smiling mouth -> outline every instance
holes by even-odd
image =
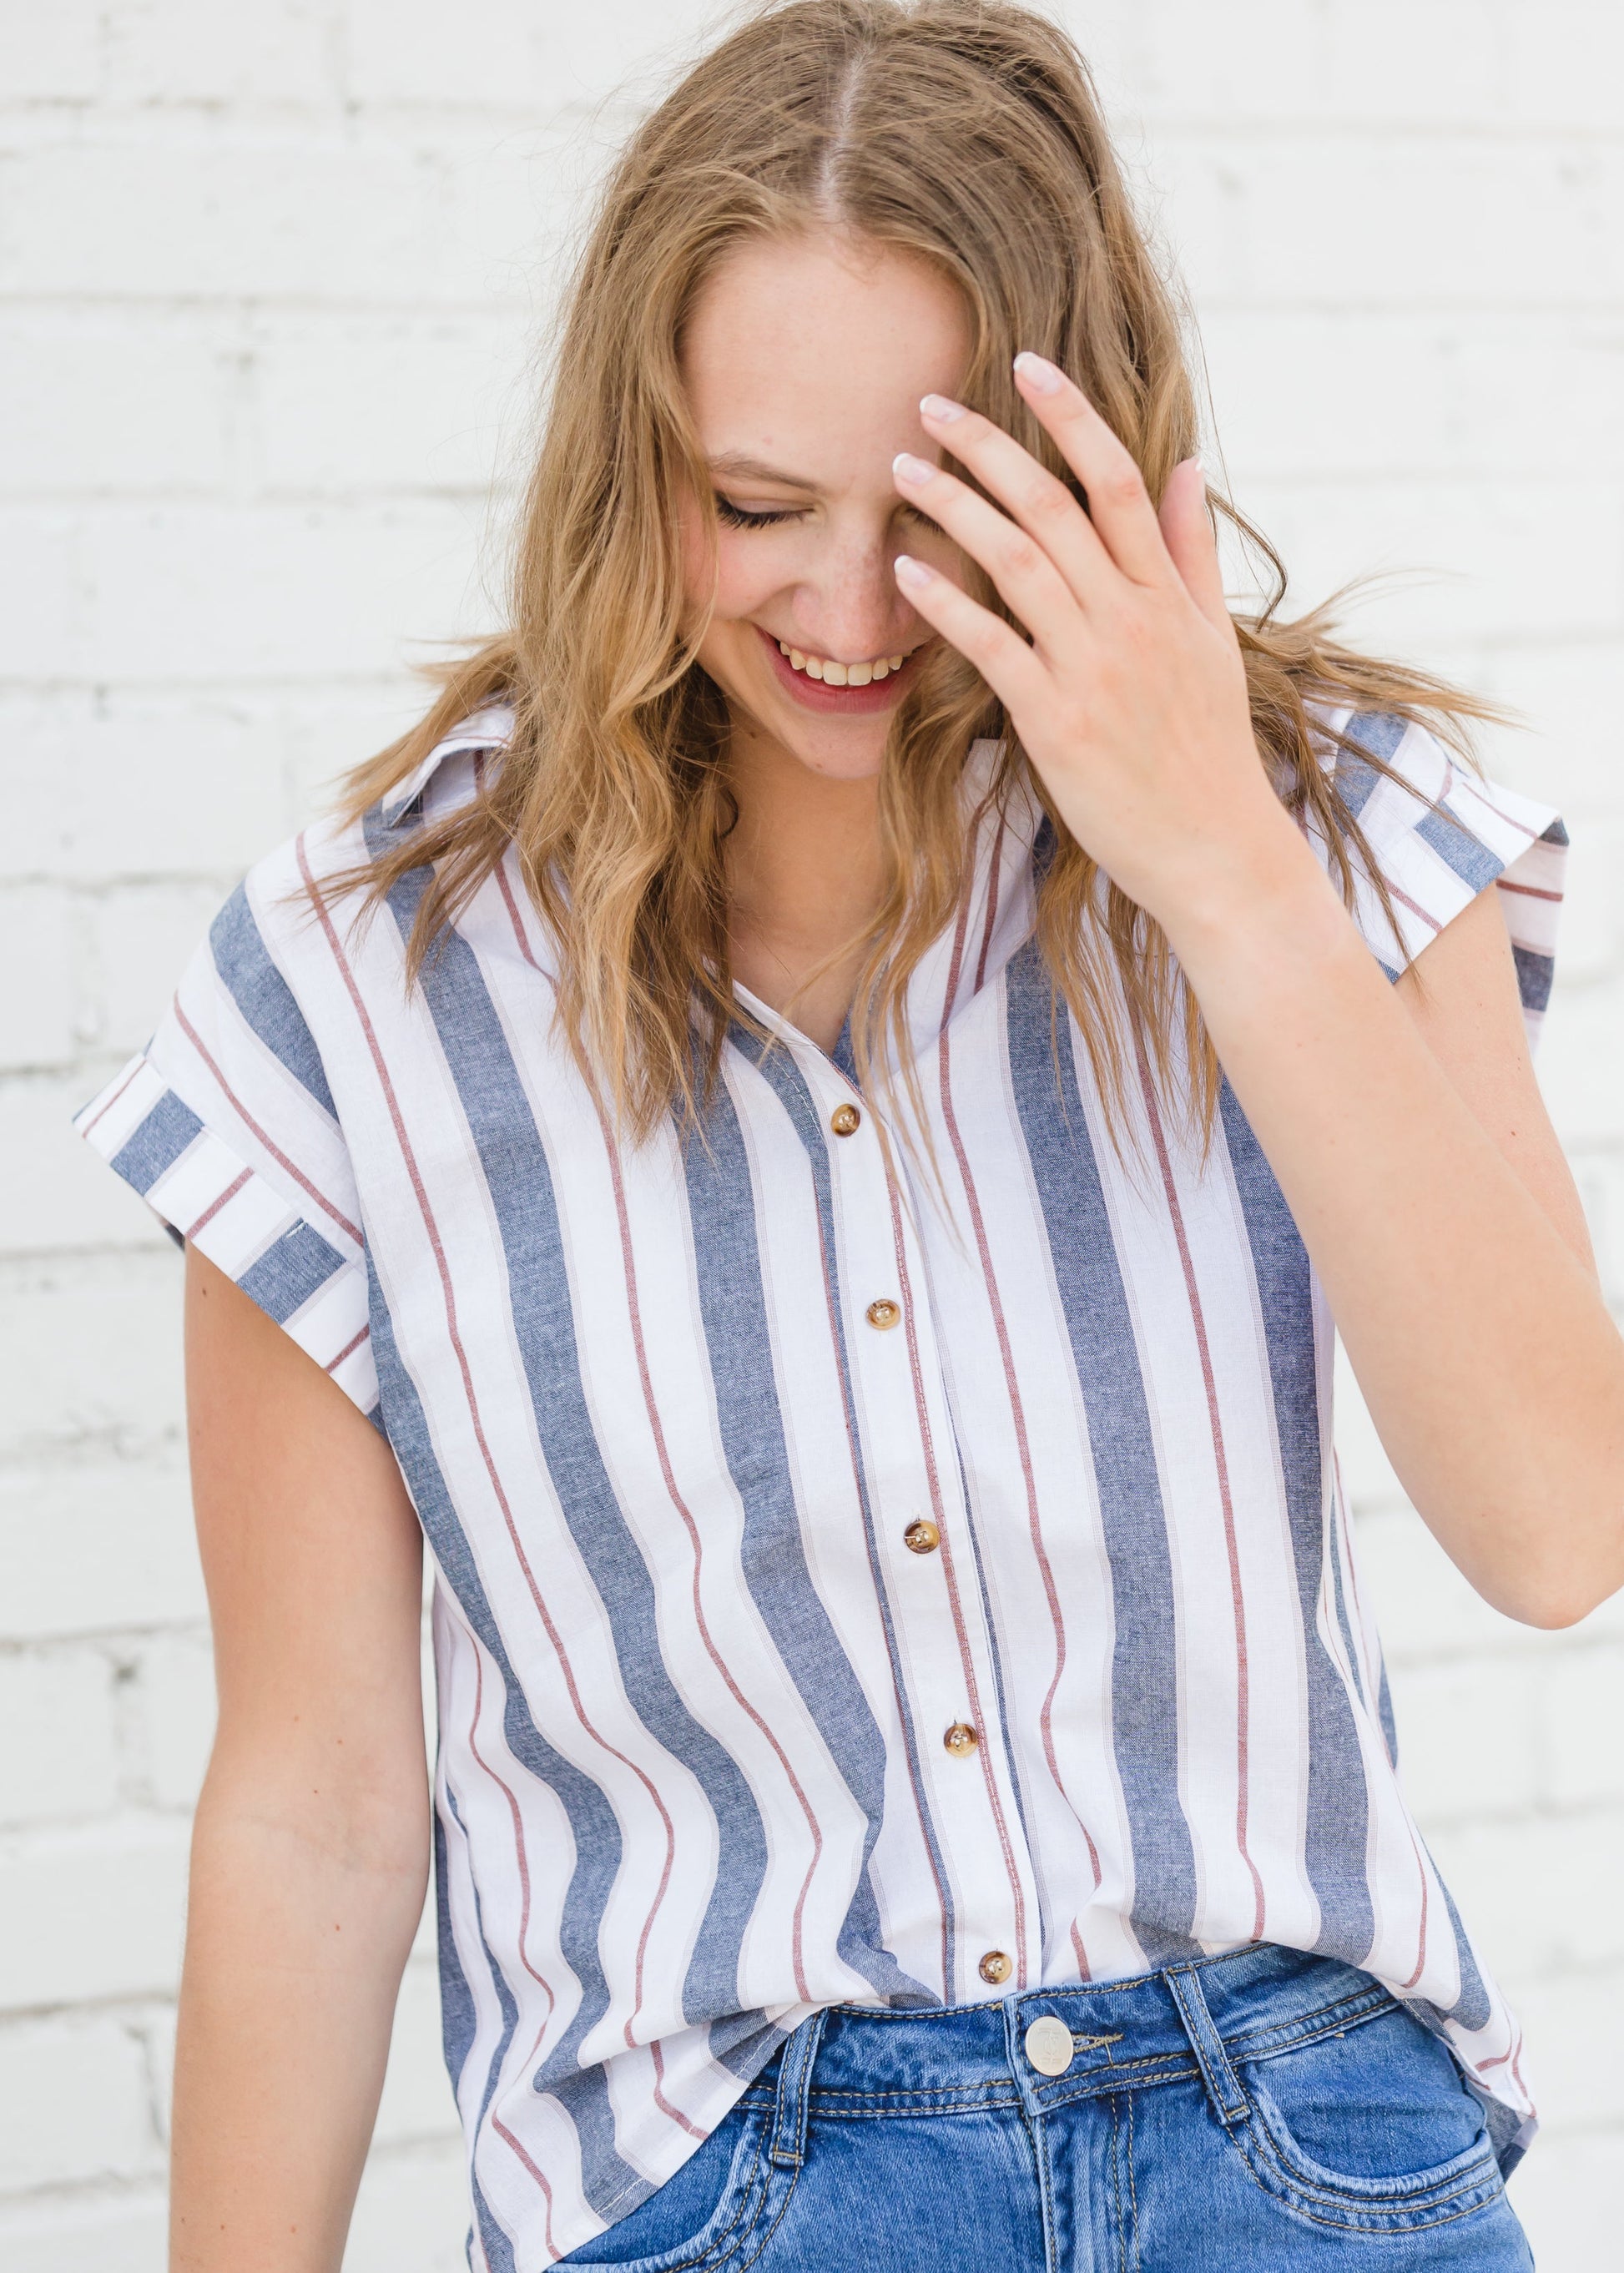
[[[780,639],[776,641],[781,654],[787,658],[793,670],[824,685],[863,686],[900,671],[906,657],[903,652],[848,664],[806,653]]]

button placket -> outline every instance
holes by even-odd
[[[933,1767],[921,1759],[937,1834],[953,1854],[961,1959],[990,1990],[1019,1979],[1022,1917],[1035,1918],[1036,1887],[1023,1840],[1004,1744],[976,1725],[997,1694],[997,1677],[956,1471],[954,1425],[931,1307],[924,1248],[907,1204],[893,1192],[884,1148],[866,1130],[866,1114],[846,1097],[832,1097],[826,1078],[811,1083],[829,1139],[826,1152],[838,1195],[836,1266],[859,1320],[848,1347],[874,1521],[889,1541],[886,1589],[901,1643],[902,1671],[918,1721],[942,1732]],[[974,1992],[960,1976],[946,1985],[950,1998]]]

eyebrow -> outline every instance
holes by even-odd
[[[756,478],[786,487],[810,491],[816,486],[808,480],[741,453],[726,453],[707,461],[713,476]]]

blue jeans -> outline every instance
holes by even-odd
[[[565,2262],[677,2273],[1263,2273],[1283,2268],[1530,2273],[1531,2255],[1507,2198],[1484,2112],[1443,2045],[1370,1977],[1331,1961],[1260,1945],[1141,1977],[929,2012],[837,2007],[802,2024],[711,2137],[660,2190]]]

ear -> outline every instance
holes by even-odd
[[[1224,595],[1214,532],[1207,502],[1207,484],[1199,461],[1192,456],[1176,467],[1165,487],[1159,511],[1160,525],[1168,551],[1196,605],[1214,626],[1229,633],[1232,626]]]

